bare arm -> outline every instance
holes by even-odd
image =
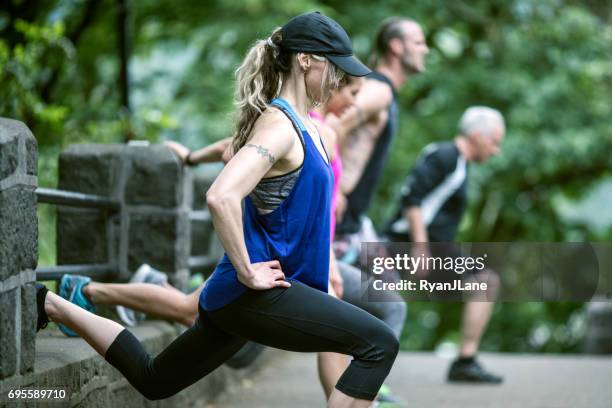
[[[219,162],[224,159],[223,155],[226,149],[231,143],[232,138],[228,137],[213,143],[198,150],[191,151],[180,143],[172,141],[164,142],[164,145],[171,149],[180,158],[183,163],[186,163],[188,154],[191,154],[190,159],[191,164],[196,164],[208,162]]]
[[[378,81],[369,80],[357,95],[355,105],[350,108],[336,121],[332,121],[329,125],[334,126],[341,144],[341,154],[344,165],[344,170],[340,186],[343,193],[348,194],[353,190],[363,174],[364,170],[386,123],[388,115],[387,109],[392,100],[393,95],[389,86]]]
[[[283,160],[291,149],[295,140],[294,129],[288,120],[278,111],[267,112],[258,119],[251,134],[251,138],[229,161],[208,191],[206,196],[215,229],[226,252],[237,272],[239,280],[245,285],[254,289],[266,289],[277,286],[289,286],[288,282],[283,281],[284,277],[277,260],[258,264],[251,264],[245,243],[243,228],[241,203],[243,198],[249,194],[257,184],[278,162]]]
[[[387,85],[375,80],[366,81],[356,97],[354,105],[347,109],[341,117],[336,120],[332,119],[329,124],[336,132],[339,144],[343,144],[352,131],[353,131],[382,111],[388,108],[392,100],[393,96],[391,89]]]
[[[333,292],[338,298],[342,298],[343,294],[343,280],[337,264],[336,258],[333,249],[334,248],[330,248],[330,259],[329,282],[329,287],[333,289]]]
[[[374,122],[370,121],[353,130],[341,150],[341,155],[343,163],[343,173],[340,182],[340,189],[343,194],[347,195],[351,193],[361,178],[370,157],[375,147],[376,141],[384,125],[383,121]]]
[[[417,206],[412,206],[403,210],[403,215],[410,225],[410,231],[412,243],[411,248],[411,256],[417,258],[422,256],[426,257],[430,257],[427,229],[423,219],[421,207]],[[428,273],[425,268],[421,267],[415,271],[417,277],[424,278]]]
[[[232,139],[233,138],[229,137],[218,141],[210,145],[198,150],[192,152],[190,158],[192,163],[197,164],[207,162],[217,162],[222,161],[222,156],[224,152],[231,143]]]
[[[413,206],[403,210],[403,215],[406,220],[410,226],[410,230],[411,238],[412,242],[428,242],[428,236],[426,227],[423,218],[421,208],[417,206]]]

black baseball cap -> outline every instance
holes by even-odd
[[[310,12],[294,17],[282,27],[282,39],[279,45],[281,50],[289,52],[304,52],[324,56],[347,74],[358,77],[368,75],[372,71],[353,55],[352,43],[346,31],[334,20],[318,12]]]

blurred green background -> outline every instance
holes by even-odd
[[[3,0],[0,7],[0,115],[25,121],[39,141],[39,185],[56,187],[58,153],[69,144],[83,142],[125,142],[126,136],[158,142],[173,138],[194,149],[230,134],[232,123],[233,72],[250,44],[257,38],[263,38],[293,15],[318,9],[339,21],[352,36],[356,52],[366,61],[375,29],[382,19],[395,15],[411,16],[423,25],[431,51],[427,60],[427,72],[411,78],[400,94],[401,126],[371,216],[379,224],[393,212],[400,186],[422,148],[429,142],[453,138],[460,115],[471,104],[494,106],[505,115],[508,131],[502,155],[483,166],[473,166],[470,188],[471,204],[460,231],[461,241],[609,241],[612,236],[612,119],[612,8],[607,0],[571,1],[562,0],[390,1],[373,2],[356,0],[275,2],[259,0],[234,1],[85,0],[29,1]],[[499,303],[483,343],[484,350],[556,352],[578,352],[584,331],[584,308],[580,303]],[[457,340],[461,304],[410,303],[408,322],[401,344],[407,350],[451,349]],[[127,25],[130,47],[130,112],[122,108],[119,77],[118,11],[122,2],[128,6]],[[44,205],[40,209],[40,265],[55,263],[55,209]]]

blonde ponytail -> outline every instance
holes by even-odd
[[[242,64],[236,71],[236,83],[235,100],[237,111],[236,127],[233,136],[232,146],[233,152],[237,152],[246,142],[255,122],[273,99],[278,96],[285,76],[289,74],[291,69],[291,54],[281,52],[278,45],[281,40],[281,27],[275,29],[268,40],[258,40],[248,52]]]

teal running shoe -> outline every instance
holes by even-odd
[[[62,276],[59,289],[59,295],[63,298],[76,305],[90,312],[95,313],[95,307],[84,294],[82,290],[85,286],[91,282],[91,278],[89,277],[78,275],[71,275],[67,274]],[[68,337],[79,337],[73,330],[62,324],[58,324],[61,331]]]
[[[193,274],[188,282],[187,287],[187,293],[191,293],[197,290],[202,286],[205,281],[203,274],[199,273],[194,273],[196,274]]]

